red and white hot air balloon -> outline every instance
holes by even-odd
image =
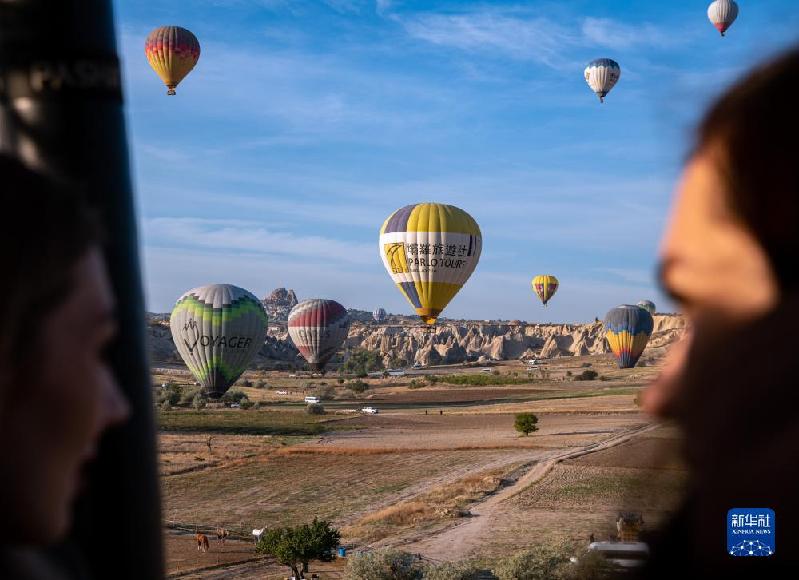
[[[710,21],[719,32],[723,36],[736,19],[739,11],[737,3],[733,0],[715,0],[709,5],[707,13]]]

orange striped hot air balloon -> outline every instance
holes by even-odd
[[[153,30],[148,36],[145,42],[145,54],[150,65],[168,88],[167,95],[176,95],[175,88],[188,74],[195,67],[200,55],[200,45],[194,34],[185,28],[174,26],[162,26]]]

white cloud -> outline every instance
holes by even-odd
[[[514,58],[525,60],[533,60],[554,68],[561,68],[567,63],[563,55],[564,47],[575,46],[579,41],[579,36],[566,28],[546,18],[539,17],[529,18],[511,15],[495,10],[455,14],[420,14],[400,21],[411,36],[435,44],[475,52],[498,52]]]
[[[159,217],[144,220],[144,243],[153,246],[186,246],[214,251],[219,250],[234,250],[259,254],[269,254],[284,255],[315,260],[321,262],[344,262],[354,264],[361,264],[374,258],[377,254],[376,245],[354,242],[314,235],[297,235],[292,233],[272,231],[255,222],[240,220],[205,219],[195,218],[173,218]]]
[[[598,18],[588,17],[583,20],[581,31],[584,38],[588,43],[616,50],[622,50],[645,46],[650,47],[664,48],[683,44],[685,40],[684,36],[678,32],[673,31],[667,32],[649,23],[632,25],[608,18]]]

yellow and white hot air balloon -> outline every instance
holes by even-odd
[[[539,275],[532,278],[531,285],[534,291],[543,304],[545,307],[548,301],[554,296],[559,286],[559,281],[554,275]]]
[[[425,323],[431,325],[472,274],[480,257],[482,246],[480,227],[468,213],[454,206],[435,203],[419,203],[400,208],[390,215],[380,230],[379,249],[382,260],[393,281]]]

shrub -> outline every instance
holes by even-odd
[[[636,366],[640,368],[643,367],[647,367],[647,361],[643,360],[639,360]]]
[[[346,577],[349,580],[419,580],[423,578],[423,572],[415,556],[405,552],[387,549],[383,549],[361,554],[348,558]]]
[[[592,363],[588,362],[583,362],[581,365],[582,368],[588,368],[592,366]]]
[[[335,388],[329,385],[326,384],[318,386],[315,391],[320,400],[329,400],[333,398],[335,393]]]
[[[538,420],[537,416],[532,413],[529,413],[520,413],[515,416],[514,426],[515,430],[527,436],[532,432],[534,432],[538,430],[537,424]]]
[[[593,370],[585,370],[579,375],[574,378],[575,381],[586,381],[595,380],[598,376],[598,372]]]
[[[256,382],[254,386],[258,389],[263,389],[267,387],[267,383],[265,381],[261,380],[260,380]]]
[[[156,401],[160,404],[167,402],[171,406],[177,405],[180,401],[181,395],[181,391],[180,387],[170,382],[158,393]]]
[[[439,377],[436,375],[431,375],[426,375],[426,379],[431,385],[439,382]]]
[[[249,398],[245,397],[240,400],[240,405],[242,409],[247,409],[252,408],[254,404]]]
[[[244,398],[246,398],[246,394],[244,392],[237,390],[230,390],[225,393],[221,398],[221,402],[226,403],[238,403]]]
[[[424,379],[412,379],[409,384],[408,387],[410,389],[417,389],[426,386],[426,383]]]
[[[181,394],[179,401],[179,405],[193,405],[194,401],[198,394],[200,394],[200,389],[194,388],[190,389],[185,389]]]
[[[162,411],[169,411],[172,409],[172,405],[170,404],[169,400],[165,400],[161,403],[160,407]]]
[[[557,578],[561,576],[565,567],[569,565],[568,553],[564,548],[539,545],[532,549],[517,554],[500,562],[493,571],[499,580],[536,580]]]
[[[565,375],[570,377],[571,375],[572,377],[572,372],[569,370],[567,370],[565,374]]]
[[[601,553],[591,550],[586,550],[577,557],[577,562],[563,571],[562,578],[565,580],[600,580],[608,578],[615,578],[620,571],[614,564],[605,558]]]
[[[499,370],[498,369],[494,369],[491,374],[494,376],[499,376],[501,374]]]
[[[240,386],[247,388],[251,388],[253,385],[253,384],[250,380],[246,379],[243,379],[239,382]]]
[[[368,383],[360,380],[355,380],[357,381],[352,381],[346,384],[346,387],[354,392],[359,394],[362,393],[369,388]]]
[[[468,564],[443,563],[441,564],[431,564],[424,567],[423,574],[424,580],[478,580],[480,577],[480,572],[474,567]]]
[[[262,405],[260,401],[256,402],[255,402],[252,408],[254,409],[252,410],[260,410]]]
[[[305,410],[307,414],[316,415],[324,415],[326,412],[324,408],[321,404],[317,403],[312,403],[307,405]]]
[[[341,377],[337,379],[338,384],[340,384],[340,385],[344,383],[345,382],[344,378],[341,378]]]
[[[207,404],[207,400],[205,396],[198,392],[194,397],[191,403],[192,407],[197,410],[205,408],[206,404]]]

